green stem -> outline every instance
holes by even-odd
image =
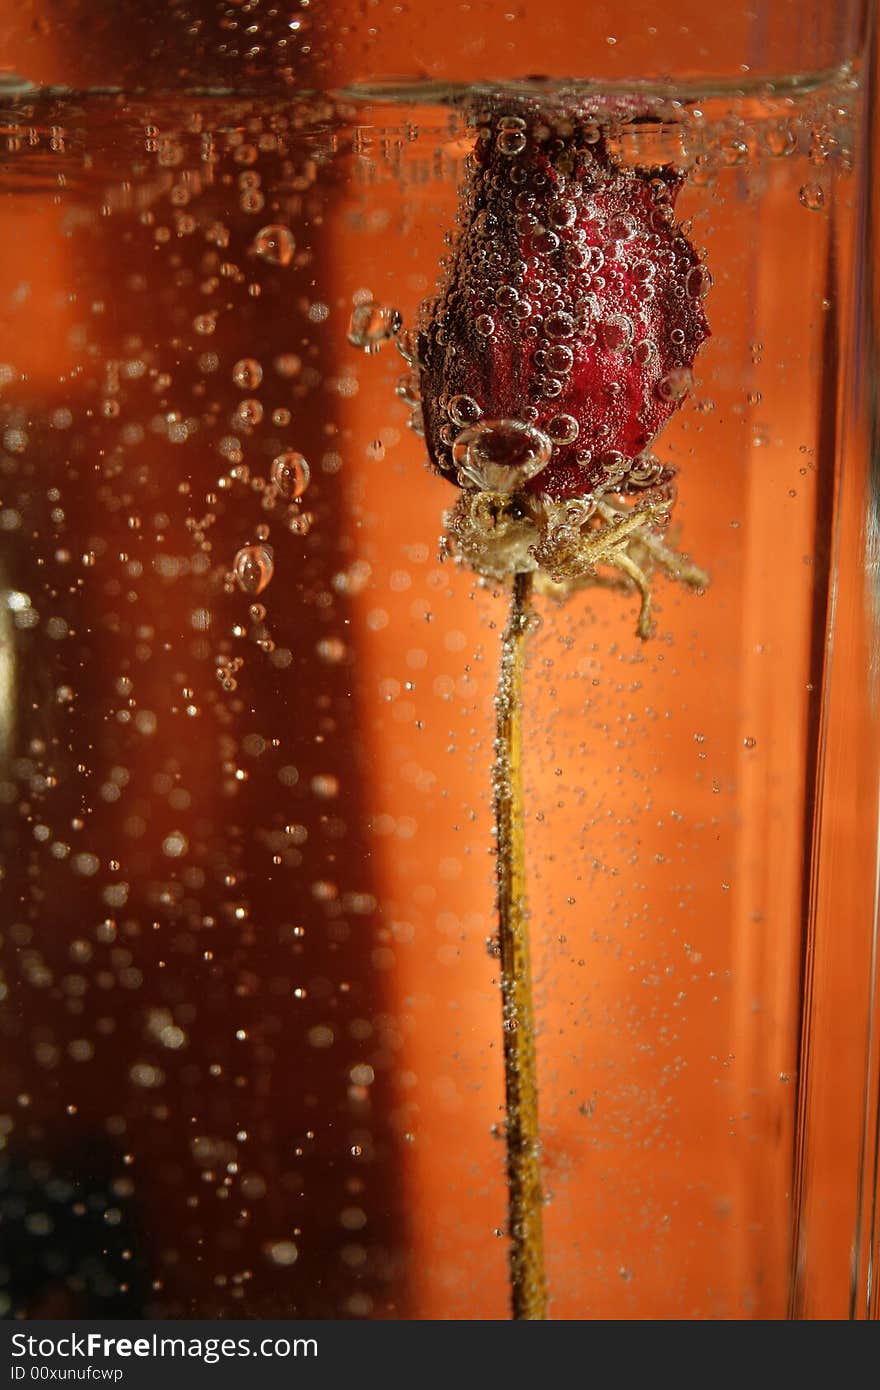
[[[538,1118],[538,1095],[526,893],[522,771],[522,703],[525,645],[532,587],[530,574],[516,574],[514,578],[509,618],[502,641],[500,676],[497,699],[497,726],[494,775],[494,802],[497,842],[497,883],[506,1096],[506,1131],[512,1313],[514,1319],[541,1320],[547,1317],[543,1246],[543,1199]]]

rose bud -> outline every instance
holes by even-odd
[[[599,124],[586,115],[545,111],[523,102],[512,115],[494,112],[480,120],[459,234],[444,287],[425,314],[415,341],[423,428],[432,465],[464,488],[504,494],[539,494],[552,501],[606,493],[627,494],[673,476],[644,452],[689,391],[694,355],[708,332],[701,301],[711,282],[693,247],[675,222],[674,207],[683,177],[671,168],[635,169],[615,159]]]

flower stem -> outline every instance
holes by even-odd
[[[494,803],[497,843],[497,885],[506,1095],[506,1132],[512,1317],[519,1320],[542,1320],[547,1316],[542,1227],[543,1206],[538,1119],[538,1094],[526,892],[522,776],[522,700],[525,648],[532,584],[530,573],[514,575],[510,611],[502,642],[500,675],[496,702],[497,718],[494,776]]]

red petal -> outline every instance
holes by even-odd
[[[459,427],[472,422],[456,396],[476,402],[482,421],[513,420],[532,424],[555,440],[550,463],[525,486],[559,499],[602,489],[625,493],[630,469],[687,393],[694,355],[708,331],[701,300],[709,279],[692,245],[675,224],[674,205],[682,180],[672,169],[635,170],[615,162],[594,120],[520,107],[512,115],[495,112],[480,122],[471,179],[466,192],[465,224],[456,245],[448,281],[419,332],[420,384],[427,445],[432,462],[445,476],[459,480],[451,449]]]

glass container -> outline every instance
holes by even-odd
[[[652,446],[677,477],[671,539],[710,575],[700,595],[657,577],[653,637],[635,635],[636,595],[605,586],[534,599],[522,688],[524,827],[535,1007],[546,1267],[551,1319],[876,1318],[878,718],[877,704],[876,61],[872,12],[859,4],[582,4],[300,5],[71,3],[61,11],[40,1],[0,9],[0,459],[0,842],[3,852],[3,1314],[11,1317],[508,1318],[502,1042],[491,785],[498,661],[510,590],[439,554],[454,487],[425,469],[425,441],[408,427],[420,385],[399,353],[452,254],[478,112],[535,98],[595,116],[624,169],[673,165],[685,173],[676,212],[713,281],[692,391]]]

